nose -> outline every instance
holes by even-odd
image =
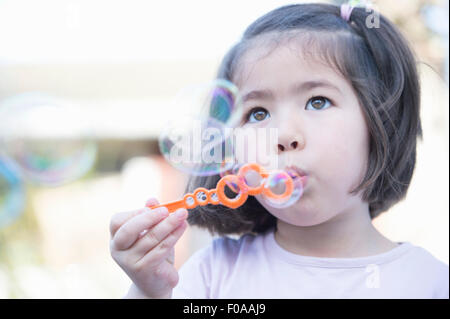
[[[278,149],[278,153],[281,153],[286,151],[295,150],[300,150],[304,148],[304,144],[305,144],[304,138],[300,135],[295,135],[293,136],[289,136],[281,137],[279,138]]]

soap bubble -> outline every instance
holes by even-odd
[[[294,204],[299,200],[303,193],[303,185],[300,176],[294,171],[290,169],[285,170],[276,170],[270,173],[265,182],[263,192],[261,193],[261,197],[266,204],[275,208],[284,208]]]
[[[232,158],[234,153],[231,137],[226,137],[226,133],[223,124],[211,118],[205,121],[195,118],[194,119],[185,117],[173,121],[162,130],[159,139],[160,152],[171,165],[183,172],[200,176],[208,176],[218,174],[229,169],[233,164]]]
[[[205,119],[211,118],[221,123],[227,127],[235,127],[238,122],[242,120],[242,116],[241,98],[237,87],[231,82],[221,79],[217,79],[206,83],[191,85],[184,88],[177,93],[170,106],[174,111],[174,117],[181,115],[188,115],[192,117],[200,116]]]
[[[237,126],[242,119],[242,109],[240,105],[240,99],[237,88],[230,82],[223,80],[216,80],[206,84],[190,86],[180,91],[172,102],[173,118],[166,124],[159,137],[159,144],[160,150],[165,159],[176,168],[186,173],[201,176],[215,175],[230,169],[234,163],[233,128]]]
[[[209,106],[209,116],[225,124],[229,127],[235,127],[242,118],[242,110],[240,98],[237,87],[230,82],[223,80],[217,80],[212,82],[209,87],[209,95],[206,100],[206,106]]]
[[[90,134],[90,128],[86,117],[82,112],[65,101],[37,93],[28,93],[4,100],[0,105],[0,151],[17,163],[25,178],[39,185],[56,186],[76,180],[85,174],[93,165],[96,159],[97,147]]]
[[[238,176],[234,175],[227,175],[221,178],[217,184],[216,191],[221,204],[231,208],[236,208],[242,205],[246,201],[248,197],[248,193],[241,189],[241,183]],[[230,184],[235,185],[232,190],[229,186]]]
[[[7,226],[20,216],[24,210],[25,196],[24,188],[18,173],[8,159],[0,157],[0,229]]]
[[[243,164],[232,162],[233,159],[230,159],[230,160],[223,163],[222,166],[227,169],[222,169],[219,175],[222,177],[228,175],[238,175],[238,174],[240,167],[242,167]]]
[[[241,178],[238,174],[239,170],[243,165],[244,164],[234,162],[234,158],[228,162],[226,162],[230,164],[222,164],[222,166],[226,167],[226,169],[222,169],[219,174],[221,178],[228,175],[235,175],[239,177],[240,180]],[[239,193],[239,187],[236,182],[231,181],[226,181],[227,186],[235,193]],[[245,188],[245,184],[241,183],[241,187],[244,186]]]

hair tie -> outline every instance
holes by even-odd
[[[352,11],[354,7],[354,6],[349,5],[348,3],[345,3],[341,5],[340,10],[341,16],[344,20],[349,21]]]

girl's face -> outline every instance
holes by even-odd
[[[361,192],[356,195],[349,194],[362,180],[366,171],[369,148],[369,135],[366,123],[355,93],[347,80],[329,66],[316,59],[303,58],[298,47],[282,45],[271,51],[262,53],[261,48],[254,48],[247,51],[241,59],[234,80],[243,97],[244,119],[242,127],[247,129],[258,128],[276,128],[278,132],[277,154],[279,168],[294,165],[307,173],[308,177],[302,197],[293,205],[283,209],[270,207],[259,196],[255,196],[267,210],[281,221],[295,226],[308,226],[320,224],[342,213],[350,213],[365,209],[368,213],[368,205],[361,200]]]

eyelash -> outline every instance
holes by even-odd
[[[264,111],[267,113],[266,118],[268,114],[269,115],[268,111],[265,108],[261,107],[252,107],[245,115],[244,119],[247,123],[250,119],[250,116],[256,111]],[[305,107],[308,106],[309,103],[315,99],[320,98],[322,98],[331,104],[330,105],[334,105],[333,101],[326,97],[322,96],[312,96],[308,101]],[[322,109],[315,109],[317,110],[321,110],[325,108],[320,108]],[[327,106],[325,109],[328,108]],[[265,117],[264,120],[266,119]]]
[[[243,122],[248,122],[250,119],[250,117],[254,112],[259,111],[265,111],[267,115],[266,114],[266,118],[268,114],[269,116],[269,114],[265,108],[261,107],[254,107],[250,109],[245,115],[244,119],[245,121]]]

